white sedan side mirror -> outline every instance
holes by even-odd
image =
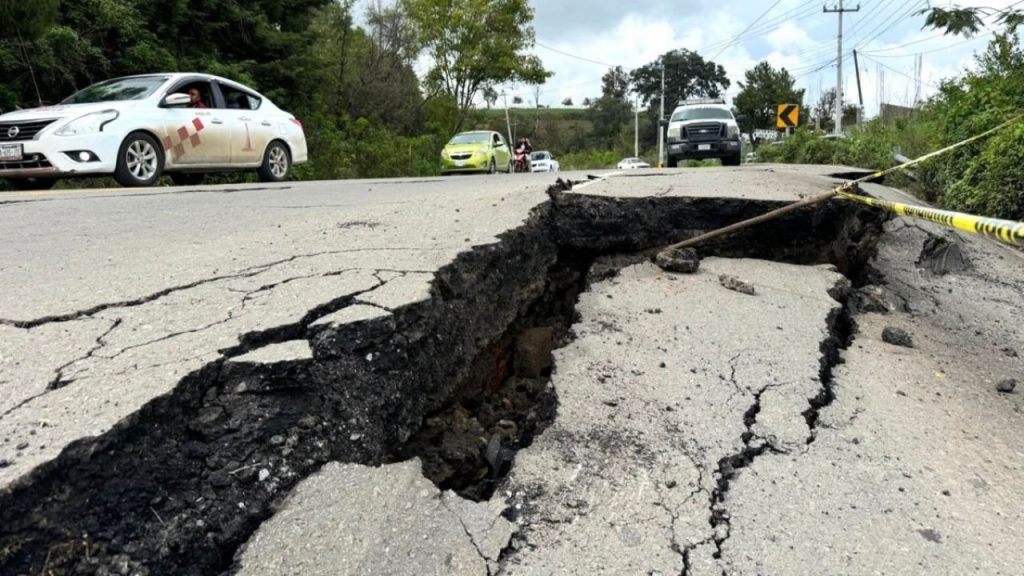
[[[191,99],[188,94],[176,93],[167,96],[163,101],[163,106],[170,107],[183,106],[191,104]]]

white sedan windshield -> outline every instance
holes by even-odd
[[[82,104],[118,101],[141,100],[150,96],[166,81],[166,77],[160,76],[147,76],[141,77],[122,78],[101,82],[88,87],[76,93],[62,102],[62,104]]]

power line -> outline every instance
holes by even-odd
[[[919,80],[899,70],[863,54],[859,53],[863,57],[887,69],[908,79],[916,82]],[[923,83],[935,89],[940,89],[941,87],[928,81],[920,80]]]
[[[712,57],[708,59],[713,61],[726,50],[741,40],[745,34],[759,22],[776,7],[780,4],[782,0],[776,0],[771,6],[756,18],[745,28],[738,34],[732,42],[728,43],[724,46]]]
[[[803,5],[799,5],[763,22],[756,26],[748,26],[748,29],[738,35],[731,38],[722,40],[704,46],[699,50],[708,51],[734,44],[744,36],[748,38],[752,36],[760,36],[772,31],[779,25],[790,19],[799,19],[810,15],[817,12],[816,4],[818,0],[807,0]]]
[[[927,1],[925,0],[909,0],[890,14],[890,20],[886,26],[887,22],[883,21],[880,25],[867,34],[870,38],[858,43],[857,49],[863,48],[893,28],[908,19],[915,11],[918,7],[919,3]],[[909,4],[910,8],[906,9]],[[895,20],[891,19],[895,16]]]
[[[609,64],[604,62],[598,61],[571,53],[548,46],[539,42],[535,42],[535,45],[550,51],[575,59],[609,68],[619,67],[621,65]]]
[[[902,58],[927,54],[948,50],[968,43],[994,35],[994,32],[990,32],[977,36],[949,45],[928,50],[918,52],[899,54],[879,54],[876,52],[859,52],[863,55],[870,55],[879,58]]]

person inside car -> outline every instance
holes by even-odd
[[[191,87],[188,91],[191,101],[191,108],[207,108],[207,106],[203,100],[200,91],[197,87]]]

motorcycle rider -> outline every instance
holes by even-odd
[[[517,139],[517,142],[515,152],[517,159],[522,154],[525,170],[523,171],[531,171],[531,160],[530,156],[533,150],[531,142],[528,138],[522,136]]]

